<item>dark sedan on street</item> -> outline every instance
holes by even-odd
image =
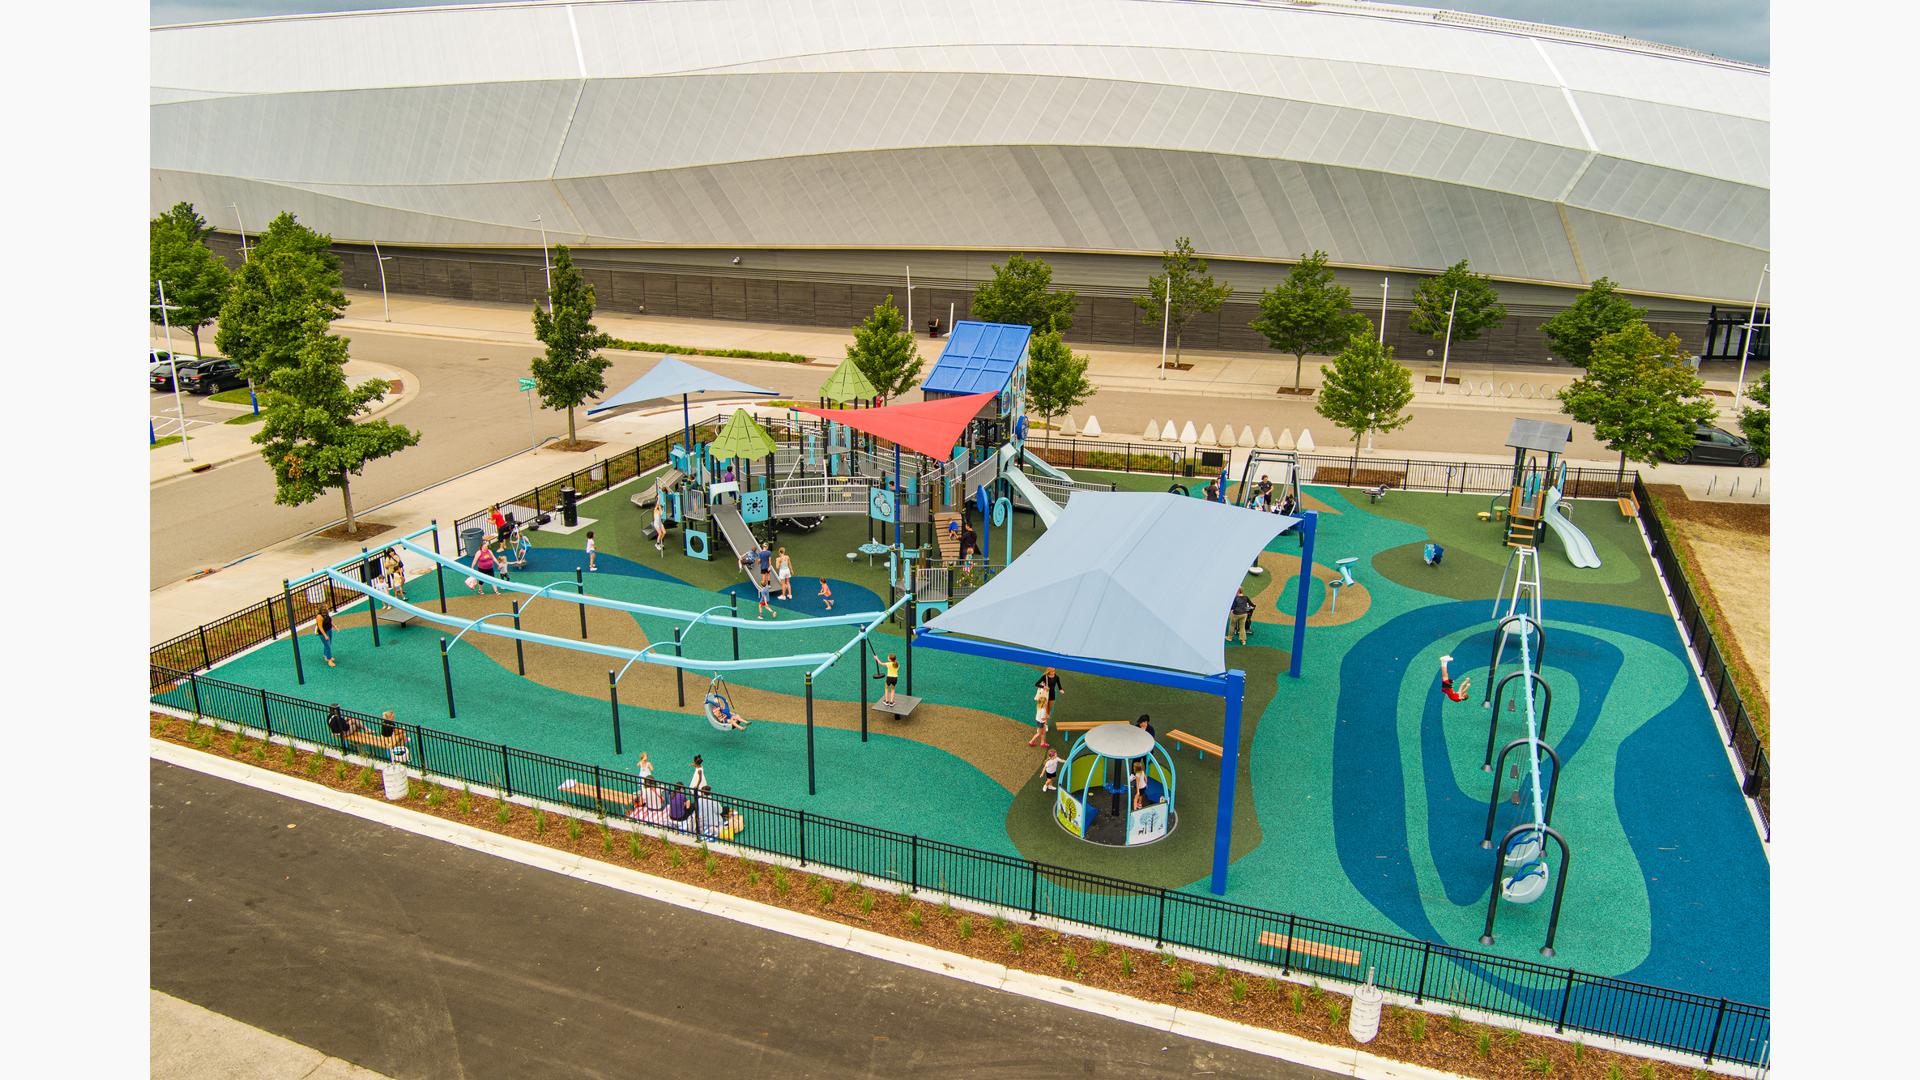
[[[1684,464],[1735,465],[1742,467],[1759,467],[1766,460],[1742,438],[1715,427],[1702,427],[1696,430],[1693,444],[1685,451],[1668,459],[1675,463]]]
[[[221,391],[245,386],[247,382],[234,361],[223,359],[208,359],[180,369],[181,388],[189,393],[205,396]]]

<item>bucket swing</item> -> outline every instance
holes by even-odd
[[[1536,901],[1545,893],[1550,875],[1548,864],[1543,860],[1536,860],[1528,863],[1518,871],[1505,879],[1502,884],[1502,897],[1512,903],[1527,904]]]
[[[715,673],[712,677],[702,703],[702,714],[714,730],[729,732],[737,729],[726,721],[715,716],[716,707],[722,716],[736,717],[730,702],[730,690],[721,674]]]

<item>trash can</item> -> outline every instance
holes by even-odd
[[[485,530],[479,527],[469,527],[461,530],[460,535],[460,557],[471,558],[485,542]]]
[[[405,766],[408,756],[406,746],[395,746],[390,751],[391,762],[382,767],[385,797],[390,801],[399,801],[407,798],[409,777]]]
[[[578,495],[576,490],[570,487],[562,487],[559,492],[563,524],[568,527],[574,527],[578,525],[578,511],[577,507]]]

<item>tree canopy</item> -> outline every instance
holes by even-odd
[[[1617,482],[1623,479],[1626,461],[1652,463],[1684,453],[1693,445],[1695,428],[1713,422],[1718,409],[1706,396],[1704,384],[1691,366],[1676,334],[1659,339],[1642,321],[1601,337],[1595,341],[1584,375],[1559,393],[1564,413],[1593,427],[1596,435],[1609,449],[1621,454]]]
[[[1271,348],[1296,356],[1294,389],[1300,388],[1304,355],[1310,353],[1331,354],[1343,347],[1353,336],[1371,327],[1365,316],[1353,310],[1350,289],[1335,284],[1327,252],[1318,250],[1303,255],[1284,281],[1260,294],[1260,315],[1248,325],[1266,337]]]
[[[1542,324],[1541,329],[1553,354],[1577,366],[1586,367],[1594,345],[1600,337],[1623,330],[1633,324],[1644,320],[1646,311],[1633,305],[1628,299],[1617,292],[1615,282],[1603,277],[1593,282],[1586,291],[1567,308]]]
[[[202,241],[214,231],[207,222],[189,202],[180,201],[152,221],[156,225],[164,221],[176,227],[185,235],[196,241]]]
[[[230,291],[233,276],[223,261],[207,247],[193,222],[199,220],[189,204],[179,203],[170,211],[150,221],[150,304],[158,306],[163,285],[166,301],[172,310],[166,312],[165,325],[189,330],[193,338],[195,356],[203,355],[199,332],[218,318]],[[152,305],[149,316],[155,325],[163,325],[161,308]]]
[[[1743,435],[1756,453],[1763,459],[1770,458],[1770,371],[1761,375],[1759,380],[1747,388],[1746,395],[1753,404],[1742,408],[1739,417],[1739,424]]]
[[[854,342],[846,347],[846,354],[887,403],[917,384],[924,364],[912,335],[905,330],[904,318],[890,293],[868,318],[854,328]]]
[[[597,330],[592,320],[596,305],[595,291],[573,263],[568,246],[555,246],[551,264],[550,312],[536,303],[532,314],[536,338],[547,348],[531,361],[531,373],[536,382],[536,391],[544,407],[566,410],[569,446],[577,442],[575,408],[606,390],[604,372],[613,363],[598,352],[611,344],[612,337]]]
[[[1027,384],[1028,407],[1045,422],[1071,411],[1096,393],[1098,388],[1085,375],[1091,359],[1086,355],[1073,353],[1056,330],[1037,333],[1030,339]]]
[[[294,364],[312,332],[309,325],[317,318],[323,325],[337,319],[346,309],[337,256],[331,252],[331,238],[300,225],[294,215],[283,213],[276,217],[252,248],[250,256],[235,276],[219,315],[215,342],[225,356],[237,362],[249,381],[263,386],[275,369]]]
[[[1471,272],[1468,261],[1463,259],[1439,275],[1424,280],[1414,288],[1414,306],[1409,318],[1409,328],[1414,332],[1427,335],[1444,342],[1448,339],[1449,312],[1452,308],[1451,339],[1465,342],[1475,339],[1504,320],[1507,314],[1489,277]],[[1456,289],[1458,293],[1457,305],[1453,302]]]
[[[1356,471],[1361,438],[1373,432],[1387,433],[1405,426],[1412,418],[1404,411],[1414,397],[1410,372],[1393,358],[1392,347],[1380,344],[1374,336],[1363,332],[1354,334],[1330,366],[1322,365],[1323,384],[1315,400],[1315,411],[1336,425],[1353,433],[1354,446],[1353,467]]]
[[[1028,325],[1039,331],[1052,329],[1065,333],[1072,325],[1076,294],[1071,290],[1052,291],[1051,265],[1042,259],[1013,255],[1004,266],[993,265],[993,277],[976,288],[970,307],[970,316],[981,321]]]
[[[1150,276],[1147,293],[1135,297],[1135,303],[1142,309],[1144,321],[1149,325],[1159,325],[1164,317],[1174,341],[1176,364],[1180,355],[1180,341],[1182,330],[1195,315],[1216,311],[1234,291],[1228,283],[1215,283],[1205,260],[1196,256],[1189,237],[1179,237],[1173,251],[1162,253],[1162,274]]]
[[[389,390],[386,379],[372,379],[350,387],[343,372],[349,351],[346,339],[326,333],[326,320],[315,316],[306,325],[307,333],[290,362],[276,367],[265,381],[266,403],[261,430],[252,437],[275,475],[275,502],[293,507],[311,502],[329,489],[340,489],[349,536],[357,532],[350,483],[367,462],[394,454],[419,442],[419,433],[385,420],[359,421],[354,420]]]

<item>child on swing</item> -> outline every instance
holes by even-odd
[[[1456,691],[1447,666],[1453,658],[1449,655],[1440,657],[1441,691],[1450,700],[1456,702],[1464,701],[1468,698],[1471,684],[1471,677],[1465,679]]]

